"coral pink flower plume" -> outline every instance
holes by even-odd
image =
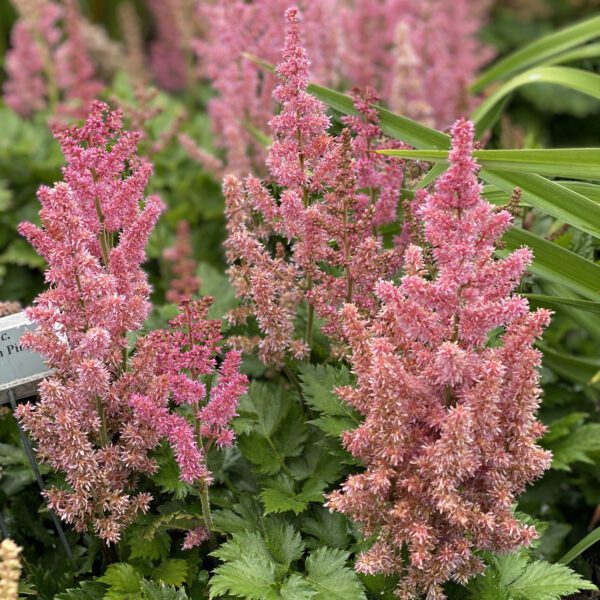
[[[352,517],[361,525],[365,536],[374,536],[375,544],[358,558],[357,569],[365,573],[398,573],[401,577],[396,594],[404,600],[443,600],[443,583],[452,580],[462,583],[485,568],[477,552],[509,552],[529,544],[536,534],[534,528],[519,521],[512,510],[517,495],[549,466],[551,456],[535,443],[545,429],[534,417],[540,401],[539,375],[540,353],[532,346],[551,318],[547,310],[530,311],[527,300],[513,293],[532,258],[529,249],[522,248],[497,261],[494,257],[495,247],[512,220],[508,211],[497,210],[482,198],[477,176],[478,167],[472,157],[473,124],[461,119],[453,125],[449,170],[439,179],[434,192],[422,196],[416,213],[423,228],[423,246],[411,245],[406,249],[404,275],[398,285],[383,280],[376,286],[381,305],[377,320],[365,321],[352,304],[342,310],[352,353],[351,360],[358,387],[338,389],[339,395],[365,415],[364,423],[344,436],[345,447],[365,465],[365,472],[349,477],[340,489],[329,496],[328,506]],[[501,330],[493,344],[489,343],[491,332]]]

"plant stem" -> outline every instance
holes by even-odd
[[[108,433],[106,415],[102,403],[101,399],[98,395],[96,398],[96,407],[101,423],[100,434],[100,438],[101,446],[104,447],[108,446],[109,441],[108,438]]]
[[[206,527],[209,531],[212,538],[214,525],[212,519],[208,487],[205,483],[202,483],[200,487],[200,496],[203,516],[205,523]]]

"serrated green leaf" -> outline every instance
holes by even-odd
[[[265,541],[268,549],[272,557],[287,569],[288,569],[293,562],[300,559],[304,552],[305,547],[300,534],[296,531],[292,525],[278,519],[268,519],[265,524]]]
[[[163,583],[158,584],[147,580],[142,580],[141,585],[142,600],[188,600],[188,596],[183,588],[178,590],[170,586]]]
[[[320,547],[309,556],[306,561],[307,579],[318,592],[314,597],[315,600],[366,600],[363,586],[356,573],[346,565],[349,555],[348,553],[335,548]]]
[[[301,366],[299,375],[305,400],[312,409],[323,414],[310,422],[329,435],[337,437],[344,431],[360,425],[360,418],[357,412],[342,401],[334,392],[336,387],[352,384],[352,379],[346,367],[336,368],[330,365],[312,365],[307,363]]]
[[[171,495],[176,499],[184,499],[193,489],[191,485],[181,480],[179,467],[171,455],[159,458],[159,469],[157,473],[153,475],[153,480],[161,489],[164,492]]]
[[[275,588],[276,580],[276,566],[273,561],[261,555],[245,555],[233,561],[226,563],[216,568],[210,582],[210,598],[222,597],[227,594],[231,596],[251,600],[279,600],[279,595]]]
[[[97,579],[98,581],[110,586],[104,597],[105,600],[129,600],[133,597],[139,596],[141,580],[141,576],[133,566],[127,563],[114,563],[109,566],[103,576]]]
[[[84,581],[79,584],[79,587],[67,589],[65,592],[60,593],[55,596],[55,600],[102,600],[107,589],[106,585],[99,582],[88,581]]]
[[[155,522],[161,518],[153,519],[150,517],[143,522],[135,524],[128,528],[126,540],[130,548],[130,559],[140,558],[144,559],[157,560],[168,555],[171,544],[171,539],[167,531],[157,528]]]
[[[600,452],[600,423],[589,423],[575,428],[570,435],[563,437],[551,443],[546,444],[546,447],[552,451],[553,458],[552,463],[552,468],[567,471],[571,470],[570,465],[576,462],[583,462],[589,464],[594,464],[594,459],[590,454]]]
[[[298,515],[307,508],[308,502],[299,497],[293,490],[293,483],[290,483],[290,489],[284,489],[274,486],[268,486],[263,489],[260,494],[264,507],[265,515],[291,511]]]
[[[571,594],[580,590],[596,589],[594,585],[584,579],[578,574],[561,564],[553,564],[543,561],[530,561],[526,552],[516,552],[510,554],[494,556],[484,574],[474,579],[469,586],[476,600],[558,600],[564,595]]]
[[[171,558],[167,559],[163,560],[161,564],[153,570],[152,578],[157,581],[161,581],[167,585],[178,586],[182,586],[187,576],[188,564],[185,559]]]
[[[293,575],[289,577],[281,588],[280,592],[282,600],[311,600],[316,597],[317,592],[310,583],[299,575]]]
[[[339,513],[330,511],[321,506],[315,506],[313,509],[313,515],[305,517],[301,522],[301,530],[310,536],[314,536],[320,545],[334,547],[332,548],[346,549],[351,541],[347,519]]]
[[[535,561],[527,565],[520,575],[509,587],[511,596],[517,600],[558,600],[562,597],[583,590],[597,590],[596,586],[582,578],[579,574],[562,564],[552,564],[542,561]]]
[[[243,433],[239,432],[238,446],[245,458],[252,462],[262,474],[272,475],[286,469],[285,458],[301,455],[307,434],[303,416],[297,400],[279,386],[269,385],[253,382],[247,395],[242,398],[237,409],[244,424]]]

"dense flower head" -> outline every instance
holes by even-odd
[[[383,141],[377,113],[363,99],[364,93],[357,93],[356,102],[359,115],[347,121],[357,136],[346,130],[337,138],[328,133],[329,120],[324,105],[308,93],[309,61],[300,41],[297,8],[287,10],[288,31],[281,61],[277,68],[280,82],[273,92],[282,105],[279,114],[270,121],[275,136],[267,161],[273,181],[281,190],[278,195],[252,175],[240,183],[233,175],[225,179],[226,214],[228,234],[226,245],[230,279],[244,304],[231,317],[236,321],[244,321],[249,315],[254,317],[262,334],[258,341],[260,358],[267,363],[281,365],[287,353],[299,359],[308,353],[313,311],[324,321],[323,331],[339,343],[344,336],[337,312],[344,302],[354,302],[368,316],[376,306],[374,287],[379,278],[392,276],[399,269],[401,256],[397,249],[385,250],[375,231],[377,226],[395,221],[403,175],[401,165],[373,152]],[[299,307],[307,306],[306,334],[303,340],[297,331]],[[372,99],[372,92],[364,92]]]
[[[536,531],[516,518],[512,510],[516,495],[549,466],[550,456],[535,443],[545,429],[535,418],[540,396],[539,377],[540,353],[532,346],[550,320],[548,310],[529,311],[527,300],[513,294],[531,259],[530,250],[520,249],[500,260],[494,259],[495,246],[512,219],[507,211],[495,209],[482,198],[477,178],[478,167],[472,157],[473,125],[461,119],[452,128],[453,142],[449,169],[439,180],[434,191],[424,196],[416,212],[423,229],[423,248],[412,244],[405,253],[404,275],[398,285],[383,280],[375,288],[381,304],[377,319],[367,322],[350,303],[343,308],[344,326],[352,350],[351,363],[357,378],[357,388],[339,388],[339,395],[366,417],[362,425],[344,435],[345,447],[367,467],[364,473],[350,476],[340,490],[329,495],[328,506],[349,515],[362,525],[365,536],[376,536],[375,544],[358,559],[357,568],[364,573],[401,573],[397,596],[406,600],[427,596],[430,600],[444,599],[442,584],[450,579],[462,583],[484,568],[475,551],[509,552],[529,543]],[[408,549],[408,563],[403,559],[402,546]]]
[[[64,181],[39,190],[41,227],[23,222],[19,230],[47,261],[46,280],[49,286],[26,312],[37,327],[23,335],[21,343],[40,353],[55,373],[40,384],[38,403],[20,405],[16,414],[35,442],[39,459],[64,475],[66,486],[48,489],[49,506],[79,531],[91,529],[107,543],[118,541],[122,530],[139,511],[147,511],[151,496],[135,488],[136,473],[153,473],[158,466],[148,453],[165,440],[172,446],[183,481],[210,483],[202,441],[196,434],[196,425],[170,406],[185,403],[194,406],[197,419],[207,392],[201,377],[210,377],[215,367],[220,324],[206,320],[206,308],[185,306],[169,331],[155,331],[139,338],[134,352],[127,337],[141,327],[149,311],[149,286],[141,265],[145,259],[145,244],[164,206],[158,197],[143,197],[152,167],[135,154],[139,135],[122,130],[121,115],[97,101],[82,127],[65,129],[56,133],[68,164],[63,171]],[[224,411],[207,420],[217,441],[229,442],[228,421],[235,413],[235,394],[243,392],[244,381],[238,379],[236,353],[224,362],[217,390],[233,382],[215,401]]]

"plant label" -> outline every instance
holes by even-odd
[[[37,394],[38,381],[51,374],[40,355],[25,348],[20,343],[21,334],[36,326],[29,321],[24,312],[13,314],[0,319],[0,404],[8,403],[8,390],[13,390],[17,399]]]

